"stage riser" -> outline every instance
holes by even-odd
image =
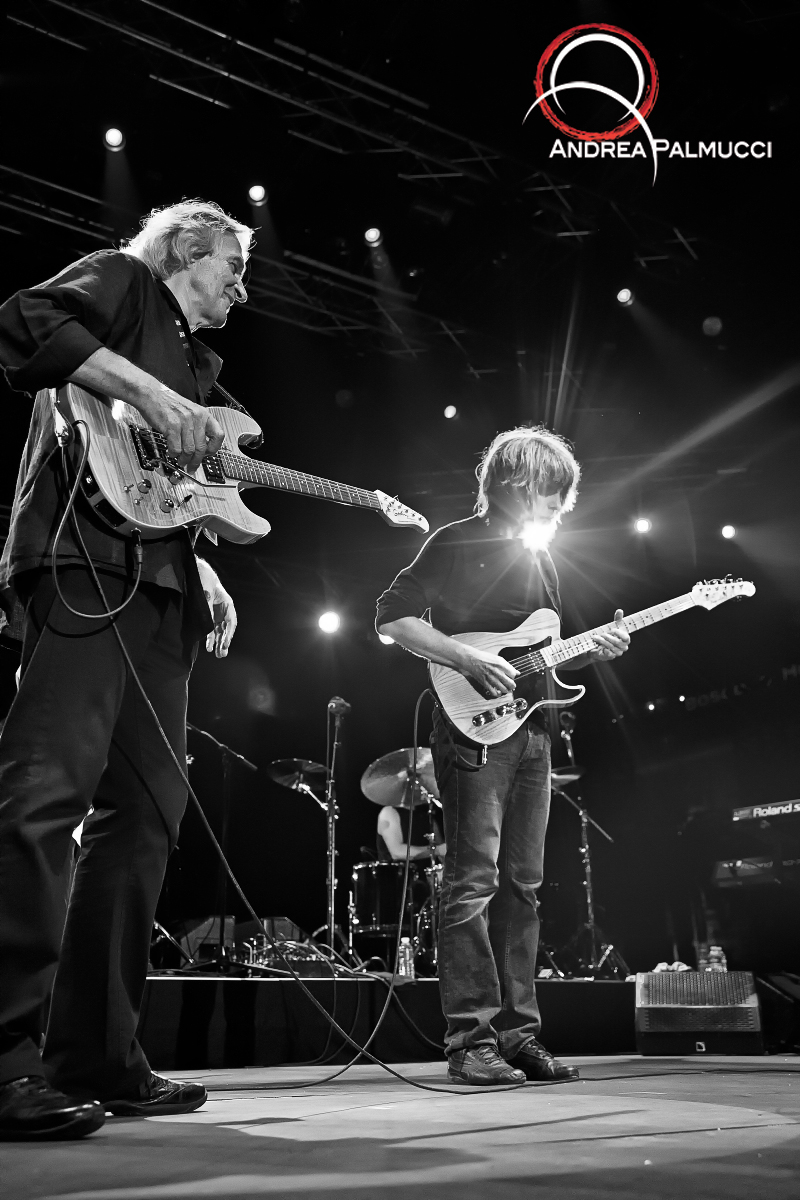
[[[328,1044],[329,1025],[294,981],[151,978],[147,981],[138,1036],[150,1061],[156,1069],[172,1070],[273,1065],[308,1061],[330,1052],[334,1062],[346,1061],[352,1054],[336,1033]],[[542,1015],[542,1040],[555,1054],[609,1054],[634,1052],[634,985],[618,982],[544,981],[536,986]],[[393,1003],[370,1050],[387,1062],[425,1061],[436,1057],[445,1033],[437,980],[419,980],[401,985],[397,998],[410,1019]],[[362,1046],[380,1017],[388,989],[376,980],[310,980],[305,981],[316,998],[337,1021]],[[413,1021],[425,1037],[416,1034],[409,1021]]]

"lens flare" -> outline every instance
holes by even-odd
[[[545,548],[549,545],[557,530],[557,521],[543,521],[527,520],[523,524],[519,536],[523,544],[529,551],[534,552]]]

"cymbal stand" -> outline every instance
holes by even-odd
[[[432,963],[435,970],[438,975],[438,913],[439,891],[438,882],[435,870],[431,871],[430,884]],[[419,791],[424,796],[427,807],[429,830],[424,836],[430,850],[431,869],[435,868],[437,864],[435,852],[436,842],[436,836],[434,820],[436,800],[432,793],[419,783]]]
[[[614,839],[591,817],[583,806],[580,797],[573,799],[560,786],[554,786],[553,795],[559,795],[575,808],[581,819],[581,840],[579,853],[583,870],[587,918],[567,945],[572,946],[586,933],[589,941],[589,958],[585,965],[594,974],[601,965],[598,955],[598,937],[601,933],[596,924],[593,891],[591,857],[588,834],[588,827],[590,823],[612,843]]]
[[[187,721],[186,727],[211,742],[220,753],[223,772],[222,807],[222,816],[220,844],[223,854],[227,859],[229,823],[232,795],[232,772],[236,762],[252,771],[257,771],[257,766],[206,731]],[[225,921],[227,913],[228,877],[224,865],[220,860],[218,876],[219,920],[219,937],[217,951],[213,963],[203,963],[205,968],[213,966],[222,973],[228,973],[231,965],[225,942]]]

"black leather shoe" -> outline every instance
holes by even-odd
[[[105,1111],[115,1116],[143,1116],[174,1115],[192,1112],[202,1106],[207,1101],[207,1091],[203,1085],[170,1080],[151,1072],[150,1078],[141,1084],[131,1096],[103,1101]]]
[[[66,1095],[50,1086],[42,1076],[25,1076],[0,1085],[0,1140],[43,1140],[80,1138],[97,1130],[105,1123],[104,1107],[95,1101],[80,1101]]]
[[[495,1046],[483,1044],[452,1053],[448,1060],[448,1076],[451,1081],[482,1086],[523,1084],[526,1078],[523,1071],[514,1069],[500,1056]]]
[[[579,1071],[574,1067],[569,1066],[559,1061],[533,1037],[525,1042],[516,1055],[509,1059],[509,1063],[524,1072],[526,1080],[552,1082],[574,1080],[579,1079]]]

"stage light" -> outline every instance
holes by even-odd
[[[632,291],[628,288],[622,288],[617,294],[616,299],[621,306],[628,306],[632,305],[634,297]]]
[[[320,615],[318,622],[320,629],[326,633],[336,633],[340,627],[341,623],[340,615],[332,611],[328,611]]]
[[[647,710],[653,712],[651,711],[655,711],[655,703],[651,702],[648,702],[646,706]]]
[[[652,527],[652,522],[647,518],[638,518],[635,522],[634,527],[637,532],[642,533],[647,533],[651,531]]]
[[[390,645],[395,644],[393,638],[387,635],[379,634],[378,636],[381,643],[385,645]]]
[[[364,234],[364,239],[367,245],[372,248],[376,248],[382,244],[383,238],[381,231],[376,227],[369,227]]]
[[[451,404],[446,406],[444,410],[444,417],[447,419],[452,419],[456,417],[458,411],[456,406]]]
[[[254,206],[259,207],[265,205],[268,198],[266,188],[261,184],[253,184],[248,191],[249,200]]]
[[[727,524],[721,528],[721,534],[723,538],[728,539],[734,538],[736,534],[736,529],[733,525]]]
[[[104,137],[104,143],[107,149],[114,152],[122,150],[125,144],[125,137],[122,131],[115,127],[110,127],[105,130]]]

